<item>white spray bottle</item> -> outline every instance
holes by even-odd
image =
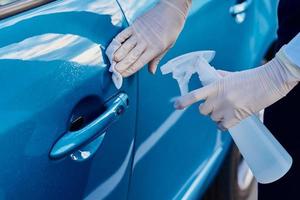
[[[273,182],[279,179],[287,173],[292,164],[292,159],[289,154],[275,138],[271,133],[255,115],[253,115],[241,121],[240,123],[229,129],[229,132],[256,179],[260,183],[264,183],[264,184]],[[191,77],[194,73],[197,73],[201,82],[204,86],[213,82],[220,78],[220,76],[214,68],[208,64],[214,57],[215,53],[214,51],[197,51],[174,58],[161,67],[162,74],[173,73],[173,78],[177,80],[181,93],[184,94],[188,92],[188,84]],[[198,64],[202,62],[207,64]]]

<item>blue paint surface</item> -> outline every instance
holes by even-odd
[[[177,84],[170,76],[162,76],[158,71],[156,76],[149,75],[145,69],[125,81],[121,91],[129,95],[129,107],[121,118],[108,129],[101,145],[94,156],[82,162],[76,162],[68,156],[58,160],[50,159],[49,154],[54,144],[69,128],[72,118],[77,111],[90,121],[102,114],[102,108],[97,112],[90,112],[94,105],[96,110],[118,93],[111,80],[108,70],[109,63],[104,53],[106,47],[114,36],[139,16],[156,4],[157,0],[108,1],[104,0],[59,0],[0,21],[0,81],[1,85],[0,100],[0,199],[128,199],[193,199],[202,195],[217,172],[231,142],[229,135],[219,133],[209,118],[199,115],[196,104],[184,112],[174,110],[169,100],[180,93]],[[229,13],[229,7],[235,4],[234,0],[225,1],[209,0],[193,0],[193,6],[183,31],[176,44],[161,62],[161,65],[177,55],[196,50],[213,49],[218,52],[213,63],[216,67],[229,70],[239,70],[258,65],[270,44],[274,40],[276,27],[275,14],[276,4],[270,0],[254,0],[243,23],[237,24]],[[79,102],[87,98],[96,99],[89,109],[75,109]],[[202,86],[195,77],[190,84],[191,89]]]

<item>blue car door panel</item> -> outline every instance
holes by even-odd
[[[56,143],[67,133],[76,135],[78,130],[82,130],[100,116],[107,115],[107,111],[118,112],[108,102],[115,100],[120,94],[113,85],[108,71],[109,63],[104,51],[111,39],[126,26],[126,22],[116,1],[94,0],[67,0],[56,1],[0,21],[0,80],[1,84],[0,101],[0,156],[1,160],[0,171],[0,199],[96,199],[126,199],[129,183],[136,115],[137,79],[133,77],[125,81],[121,92],[128,95],[130,105],[121,117],[102,127],[93,130],[93,135],[68,152],[55,159],[51,158],[50,153]],[[72,139],[68,144],[72,145]]]

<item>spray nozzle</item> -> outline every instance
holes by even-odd
[[[194,73],[198,73],[199,78],[203,85],[206,85],[214,81],[219,78],[219,76],[215,69],[208,63],[213,59],[215,55],[215,51],[195,51],[197,52],[188,53],[181,56],[175,58],[169,61],[161,67],[161,71],[163,75],[170,73],[172,73],[173,78],[177,81],[180,89],[181,95],[188,93],[188,84],[190,79]]]

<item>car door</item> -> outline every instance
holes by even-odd
[[[177,83],[170,75],[163,77],[158,69],[155,76],[150,75],[145,68],[139,72],[139,94],[136,145],[133,166],[133,171],[129,199],[196,199],[203,194],[219,168],[231,141],[228,133],[221,134],[214,123],[209,118],[199,114],[198,105],[194,105],[184,111],[174,111],[170,98],[180,95]],[[200,50],[216,50],[216,56],[212,63],[217,68],[221,68],[225,70],[241,70],[257,64],[260,58],[258,51],[266,41],[256,41],[258,34],[272,33],[268,25],[259,27],[265,29],[254,28],[257,23],[266,22],[261,11],[267,7],[269,17],[272,17],[273,6],[270,2],[225,0],[193,0],[190,12],[184,28],[176,43],[161,62],[160,66],[172,58],[188,52]],[[159,1],[142,1],[138,0],[127,1],[119,0],[121,6],[129,23],[133,23],[136,18],[154,6]],[[190,82],[190,90],[201,87],[196,75]],[[261,17],[258,21],[253,19],[256,14]]]
[[[105,49],[113,37],[126,26],[126,22],[116,1],[95,0],[33,1],[17,1],[13,3],[2,0],[0,10],[0,45],[0,115],[0,199],[126,199],[127,195],[131,165],[136,116],[137,82],[136,77],[126,79],[121,91],[117,91],[111,80],[111,75],[108,71],[109,63],[105,55]],[[128,98],[130,104],[127,108]]]

